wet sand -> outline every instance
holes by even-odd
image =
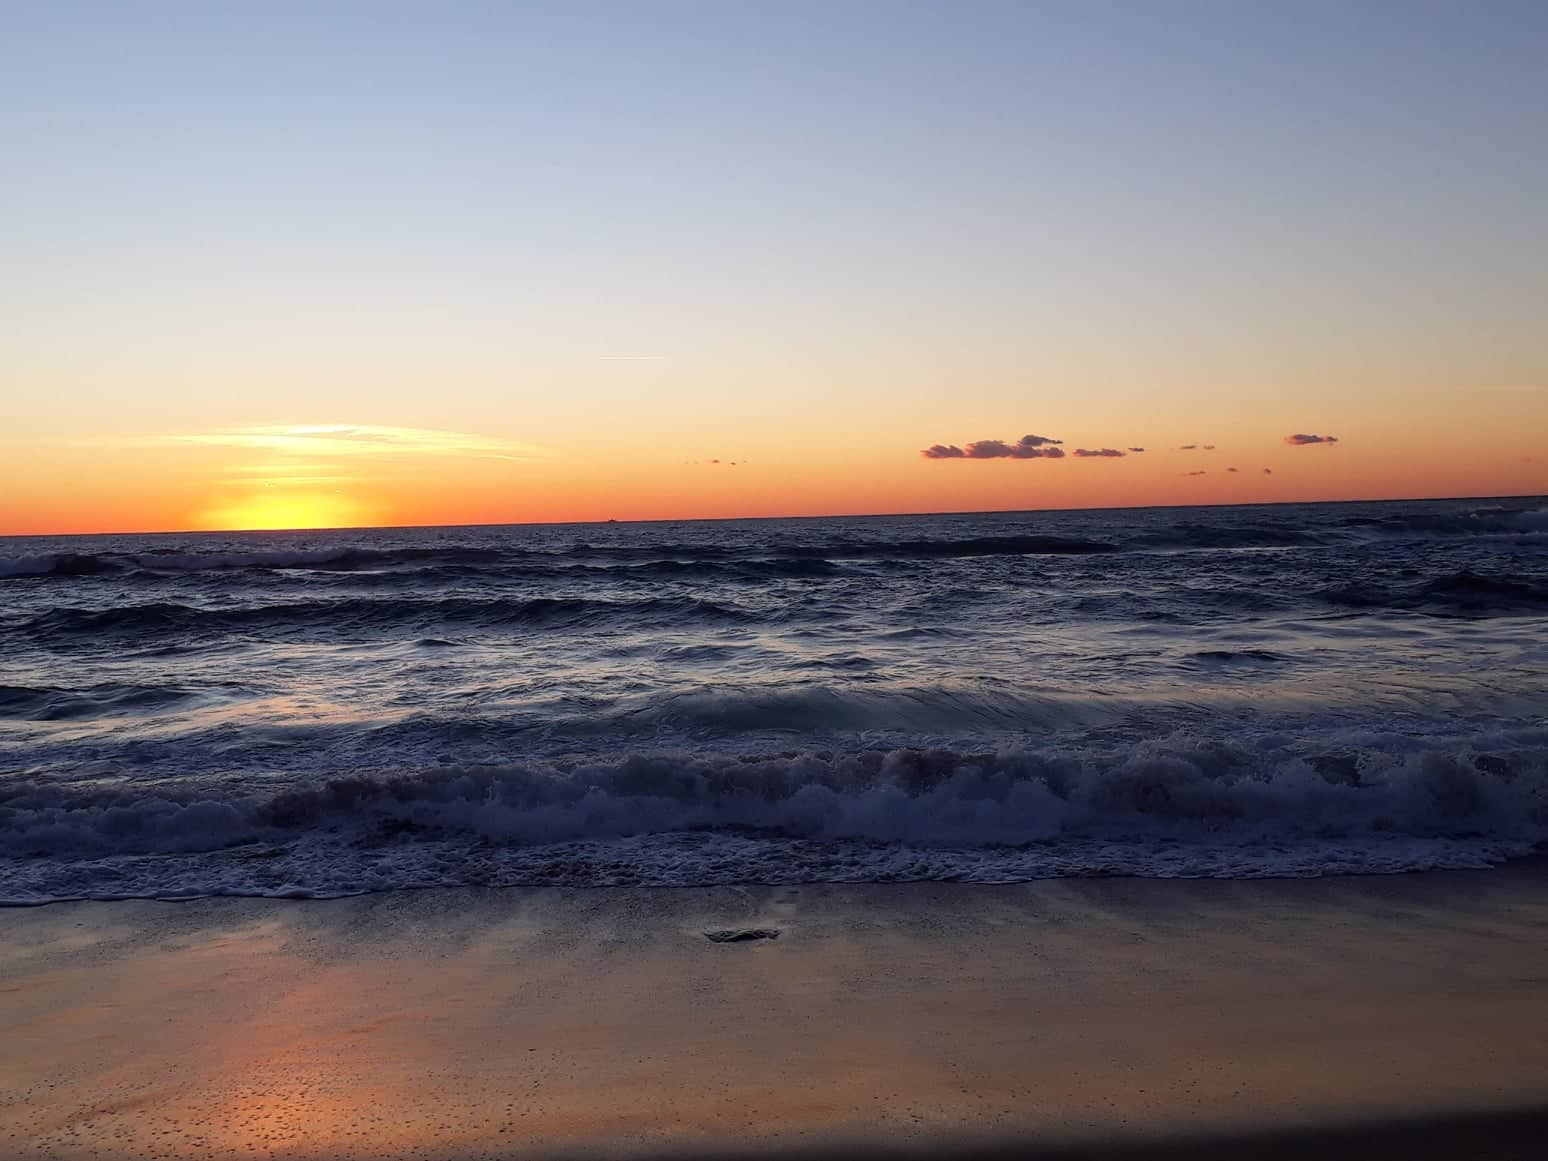
[[[1548,1116],[1548,868],[1521,863],[1504,871],[1265,882],[1069,880],[999,887],[936,885],[664,890],[434,890],[319,902],[218,899],[179,903],[85,903],[0,911],[0,1155],[8,1157],[425,1157],[903,1153],[1067,1156],[1541,1156]],[[704,933],[747,927],[779,932],[774,938],[713,943]]]

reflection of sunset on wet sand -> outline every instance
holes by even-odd
[[[1544,950],[1539,870],[1495,875],[1250,884],[1056,883],[994,889],[817,887],[652,894],[624,891],[429,892],[308,904],[221,900],[176,904],[77,905],[0,914],[6,949],[0,968],[16,1046],[0,1066],[7,1091],[52,1096],[0,1108],[0,1132],[13,1148],[84,1155],[98,1148],[176,1156],[476,1156],[593,1147],[669,1150],[816,1144],[863,1130],[873,1144],[1007,1138],[1143,1140],[1148,1134],[1297,1126],[1528,1107],[1548,1083],[1548,1050],[1529,1032],[1548,1018],[1541,990],[1529,986]],[[732,921],[780,929],[776,942],[715,945],[702,932]]]

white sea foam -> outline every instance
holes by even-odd
[[[398,779],[338,779],[318,789],[217,799],[204,792],[140,794],[122,787],[73,788],[43,783],[13,785],[0,807],[0,896],[16,901],[99,894],[328,893],[452,883],[674,884],[737,881],[968,879],[976,881],[1098,874],[1238,876],[1368,873],[1490,863],[1527,852],[1548,836],[1548,730],[1525,729],[1446,739],[1369,735],[1311,755],[1269,737],[1254,745],[1178,736],[1105,752],[1025,751],[973,754],[927,750],[779,755],[641,754],[618,760],[438,768]]]

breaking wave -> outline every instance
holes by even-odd
[[[1494,505],[1463,512],[1402,512],[1377,515],[1348,517],[1340,523],[1347,528],[1363,530],[1390,536],[1424,536],[1437,538],[1487,536],[1531,536],[1548,532],[1548,509],[1515,509]]]
[[[79,786],[19,779],[0,790],[0,852],[14,859],[0,875],[0,892],[15,903],[70,895],[240,893],[324,894],[448,883],[690,883],[799,880],[1006,879],[1109,873],[1173,876],[1323,874],[1484,865],[1527,852],[1548,836],[1548,730],[1536,727],[1447,739],[1370,734],[1303,745],[1272,737],[1248,744],[1182,735],[1106,749],[796,751],[772,755],[638,754],[618,758],[445,767],[399,776],[337,778],[313,789],[229,796],[208,787]]]

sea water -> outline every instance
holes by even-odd
[[[1542,498],[886,517],[0,539],[0,901],[232,894],[314,896],[443,884],[673,885],[796,881],[1015,880],[1061,875],[1226,876],[1320,875],[1484,866],[1527,853],[1548,837],[1548,503]]]

